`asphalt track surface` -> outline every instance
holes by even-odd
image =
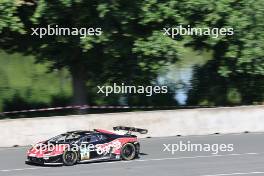
[[[140,158],[129,162],[123,161],[103,162],[80,164],[68,167],[66,166],[48,166],[44,167],[40,166],[33,166],[25,164],[25,155],[27,147],[11,148],[0,148],[0,176],[88,176],[86,175],[97,176],[235,176],[264,176],[264,133],[249,133],[247,134],[237,134],[221,135],[199,136],[177,137],[156,138],[141,139],[142,149],[142,153]],[[176,152],[173,154],[165,149],[164,144],[178,144],[180,141],[185,142],[189,141],[194,144],[234,144],[234,151],[230,152],[221,152],[216,155],[209,152],[203,152],[199,151],[193,152]]]

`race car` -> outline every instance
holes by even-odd
[[[99,129],[95,129],[92,131],[73,131],[64,133],[54,137],[48,140],[38,143],[32,147],[27,151],[27,164],[39,164],[43,165],[48,164],[63,164],[67,166],[71,166],[77,163],[97,161],[118,160],[132,160],[139,157],[140,151],[140,144],[136,135],[133,135],[132,132],[137,132],[142,134],[146,134],[149,130],[131,127],[118,126],[113,128],[114,131],[122,130],[127,132],[124,134],[118,134],[115,132]]]

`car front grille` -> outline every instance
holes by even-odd
[[[28,161],[35,163],[42,164],[44,163],[44,160],[42,158],[32,157],[28,157]]]

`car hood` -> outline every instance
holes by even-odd
[[[65,150],[69,147],[69,144],[65,143],[60,143],[53,144],[55,143],[49,143],[46,141],[44,142],[40,142],[31,147],[27,152],[27,155],[31,157],[35,157],[39,158],[44,157],[55,156],[63,154]]]

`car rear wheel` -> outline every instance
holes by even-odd
[[[124,145],[121,150],[121,156],[123,160],[131,160],[135,158],[136,154],[136,150],[135,145],[132,144],[132,143],[128,143]]]
[[[70,151],[65,151],[62,157],[62,162],[63,160],[64,165],[68,166],[72,166],[72,165],[76,164],[78,158],[78,154],[76,152]]]

